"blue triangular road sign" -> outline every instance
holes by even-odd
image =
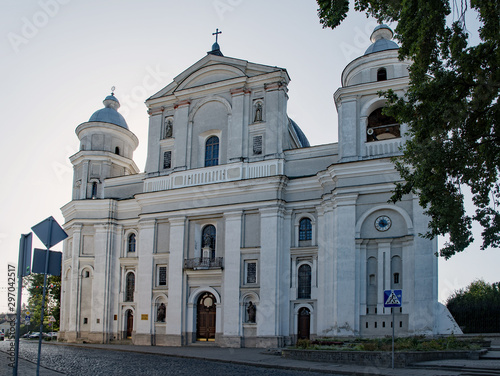
[[[33,231],[42,242],[48,249],[57,244],[68,237],[66,233],[52,216],[32,227]]]

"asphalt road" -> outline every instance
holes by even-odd
[[[48,345],[42,345],[42,353],[41,366],[68,375],[89,375],[93,376],[104,375],[108,376],[117,375],[187,375],[191,376],[201,374],[209,376],[235,375],[242,376],[260,375],[281,376],[297,376],[301,375],[314,376],[324,375],[324,373],[296,371],[264,368],[201,360],[179,358],[167,356],[143,354],[119,351],[114,351],[91,349],[87,349],[65,346]],[[20,353],[21,357],[36,364],[38,347],[38,341],[21,340],[20,345]],[[35,375],[33,366],[24,361],[19,367],[19,375]],[[12,370],[4,360],[7,354],[2,353],[0,376],[7,375],[12,375]],[[0,343],[0,351],[6,352],[7,348],[7,341]],[[30,371],[26,373],[28,366]]]

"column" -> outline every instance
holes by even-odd
[[[73,234],[73,244],[71,266],[71,273],[68,281],[70,285],[66,290],[66,299],[70,299],[69,310],[65,315],[69,315],[67,332],[71,332],[69,340],[76,340],[76,333],[78,329],[79,303],[79,260],[82,228],[82,224],[79,223],[72,226]],[[68,333],[65,337],[68,338]]]
[[[147,220],[140,220],[139,225],[138,244],[138,264],[135,276],[135,283],[134,302],[136,302],[136,308],[134,318],[135,333],[134,340],[134,344],[139,345],[151,345],[151,324],[154,318],[151,317],[151,307],[153,280],[153,255],[156,223],[154,219]]]
[[[382,239],[384,240],[377,240],[378,246],[377,265],[378,263],[377,278],[377,287],[378,291],[377,308],[377,313],[379,314],[388,313],[392,312],[390,309],[384,310],[384,290],[387,290],[391,288],[391,243],[392,240]]]
[[[92,313],[90,319],[90,340],[105,342],[104,328],[105,314],[108,308],[107,301],[107,297],[109,293],[108,275],[109,259],[109,253],[111,252],[110,235],[111,225],[107,224],[95,224],[94,249],[94,271],[92,285]]]
[[[256,320],[258,325],[257,328],[257,337],[263,337],[258,339],[258,344],[263,345],[271,344],[274,338],[277,334],[277,323],[279,319],[278,312],[278,307],[280,303],[280,299],[278,287],[278,266],[279,261],[278,254],[278,238],[280,211],[278,207],[260,209],[261,219],[261,241],[260,264],[260,302],[258,307]]]
[[[185,100],[180,102],[175,105],[174,126],[175,148],[173,152],[176,157],[172,156],[172,159],[174,170],[185,170],[187,167],[187,151],[191,149],[192,140],[188,136],[188,121],[190,101]]]
[[[413,249],[415,261],[415,281],[418,281],[418,286],[414,290],[414,320],[418,318],[418,322],[415,322],[415,328],[418,334],[432,334],[431,327],[435,333],[437,326],[437,313],[438,289],[437,285],[438,273],[437,266],[438,258],[434,255],[437,251],[437,239],[429,240],[415,235]],[[415,234],[424,233],[427,231],[429,218],[423,212],[423,210],[418,203],[418,197],[414,197],[413,202],[413,230]]]
[[[334,197],[334,205],[336,205],[334,216],[334,235],[336,239],[336,254],[334,260],[334,268],[337,274],[335,281],[335,289],[334,312],[336,316],[337,334],[346,335],[353,334],[355,323],[354,318],[356,314],[359,314],[359,307],[356,307],[356,282],[354,277],[356,273],[356,246],[355,242],[356,206],[357,194],[346,194]]]
[[[333,267],[334,263],[334,257],[335,249],[333,237],[333,203],[329,200],[322,203],[322,205],[318,210],[317,232],[318,246],[318,286],[317,309],[317,332],[320,333],[325,330],[334,326],[334,307],[333,303],[336,298],[334,290],[334,281],[337,275],[336,271]],[[335,333],[328,333],[333,335]]]
[[[148,154],[145,169],[145,173],[151,173],[158,172],[160,165],[160,148],[159,144],[161,137],[162,118],[163,110],[159,108],[152,111],[150,111],[148,141]]]
[[[408,328],[409,334],[413,333],[416,329],[415,324],[414,303],[416,282],[415,279],[415,255],[413,245],[413,236],[408,236],[402,244],[402,296],[403,300],[402,305],[402,312],[409,315]]]
[[[355,96],[342,100],[340,109],[339,110],[339,154],[342,161],[356,160],[358,155],[356,141],[358,139],[357,134],[357,100]]]
[[[243,140],[243,126],[245,119],[245,94],[251,92],[244,87],[240,88],[231,90],[232,100],[232,116],[230,117],[231,121],[228,127],[228,140]],[[243,142],[228,142],[227,159],[229,163],[242,161],[243,156],[243,150],[242,152]]]
[[[182,292],[183,291],[184,267],[184,249],[185,245],[184,238],[186,219],[183,215],[179,217],[170,218],[170,232],[168,276],[168,302],[166,316],[166,323],[167,345],[178,346],[182,345],[182,329],[183,327],[182,316],[185,311]]]
[[[240,211],[224,213],[225,225],[225,239],[224,243],[225,247],[224,258],[223,287],[222,299],[223,323],[223,345],[229,347],[241,347],[241,340],[240,323],[242,319],[240,315],[240,254],[241,240],[242,212]]]
[[[358,281],[360,289],[360,315],[366,315],[367,291],[366,290],[368,281],[367,280],[367,273],[366,268],[367,262],[366,249],[367,241],[360,240],[362,241],[358,245],[360,253],[359,259],[360,263],[360,270],[359,277]]]
[[[280,157],[283,150],[283,135],[287,128],[283,127],[285,123],[287,127],[286,106],[286,90],[286,86],[284,82],[276,82],[265,85],[266,94],[265,95],[265,107],[266,115],[265,119],[266,123],[265,146],[265,155],[273,155],[278,158]]]

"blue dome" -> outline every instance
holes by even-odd
[[[128,130],[128,126],[123,116],[114,109],[110,107],[106,107],[97,111],[90,117],[89,122],[101,122],[113,124],[117,125]]]
[[[289,121],[292,126],[292,128],[297,136],[301,145],[299,146],[304,147],[308,147],[311,145],[310,144],[307,138],[298,125],[290,118],[289,117]]]
[[[391,40],[393,37],[393,33],[392,29],[388,26],[384,24],[376,26],[370,38],[372,43],[365,52],[364,55],[377,52],[395,49],[399,49],[399,47],[396,43]]]
[[[380,39],[368,47],[364,54],[365,55],[372,53],[377,52],[394,49],[399,49],[399,46],[394,42],[390,40],[382,39]]]
[[[101,122],[113,124],[117,125],[125,129],[129,129],[127,124],[124,118],[117,110],[120,106],[120,104],[116,97],[112,94],[107,96],[103,102],[105,106],[104,108],[97,111],[90,117],[89,122]]]

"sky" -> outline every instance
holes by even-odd
[[[72,168],[68,158],[79,149],[75,128],[103,106],[102,101],[115,85],[115,94],[122,106],[119,110],[126,119],[130,129],[141,141],[133,157],[140,170],[145,169],[148,117],[144,101],[172,81],[174,77],[205,56],[214,42],[213,32],[218,28],[222,32],[218,40],[224,55],[257,63],[286,68],[291,78],[289,89],[288,115],[300,125],[312,145],[337,142],[337,114],[332,96],[340,85],[340,76],[345,66],[356,57],[361,56],[369,45],[369,37],[377,22],[352,10],[338,30],[323,29],[318,21],[316,1],[310,0],[184,0],[3,0],[0,18],[0,49],[1,115],[0,159],[3,172],[0,197],[0,313],[7,310],[7,264],[17,264],[20,234],[29,232],[31,227],[51,215],[63,225],[60,208],[71,200]],[[454,291],[479,278],[492,282],[499,281],[500,252],[496,250],[480,251],[477,243],[464,252],[448,261],[440,260],[439,300],[443,301]],[[33,245],[41,249],[42,245],[36,238]],[[53,250],[63,250],[59,244]]]

